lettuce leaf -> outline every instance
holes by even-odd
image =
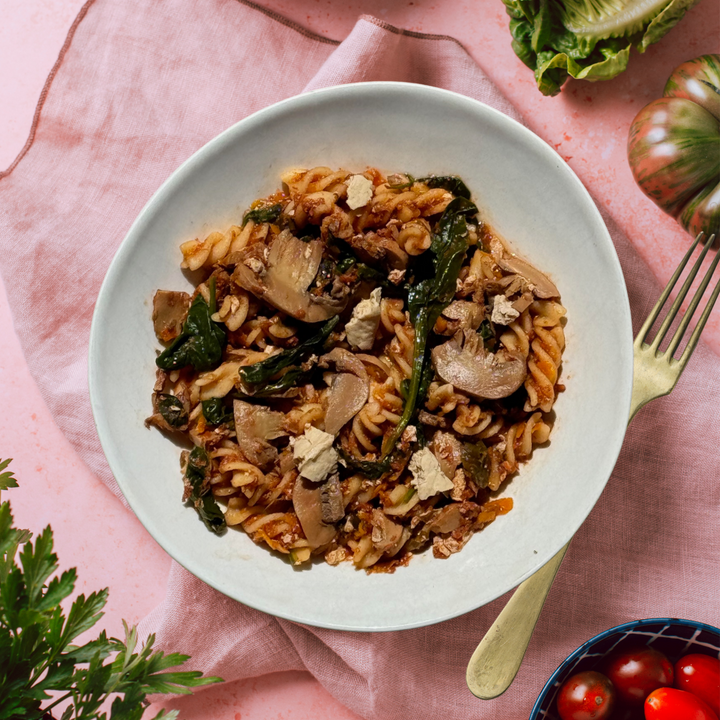
[[[648,3],[632,0],[626,3],[619,3],[615,0],[503,0],[510,19],[509,27],[512,38],[512,47],[517,56],[534,72],[538,89],[545,95],[556,95],[569,77],[594,81],[611,79],[626,70],[633,45],[641,53],[664,36],[698,0],[658,0]]]

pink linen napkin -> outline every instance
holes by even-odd
[[[250,3],[233,0],[90,0],[81,12],[42,95],[31,138],[18,160],[0,178],[0,266],[28,364],[57,422],[91,468],[118,494],[94,430],[88,399],[86,349],[96,295],[114,253],[136,215],[154,191],[178,165],[213,136],[254,111],[307,89],[363,80],[401,80],[440,86],[479,99],[518,119],[517,114],[458,43],[450,38],[404,32],[364,16],[341,45],[314,35]],[[629,430],[621,457],[603,496],[576,537],[550,595],[517,681],[503,697],[488,703],[471,697],[464,682],[466,664],[475,646],[503,606],[506,597],[459,618],[429,628],[385,634],[344,633],[307,627],[270,617],[224,597],[174,564],[165,601],[143,623],[144,632],[156,632],[161,648],[191,654],[193,667],[233,680],[282,670],[307,669],[339,700],[360,715],[373,720],[483,718],[524,719],[548,675],[572,649],[600,630],[636,617],[678,616],[720,624],[720,575],[718,565],[720,490],[720,359],[701,345],[674,393],[641,412]],[[658,285],[624,236],[605,213],[623,267],[635,320],[643,319],[659,295]]]

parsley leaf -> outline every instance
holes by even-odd
[[[77,576],[75,568],[58,573],[58,560],[53,550],[53,535],[50,527],[45,528],[32,543],[30,532],[14,528],[10,503],[0,503],[0,720],[40,720],[51,716],[50,711],[60,703],[70,702],[60,720],[106,720],[108,714],[99,712],[107,698],[112,698],[111,716],[117,720],[141,720],[146,704],[146,696],[151,693],[189,693],[190,688],[221,681],[194,671],[166,671],[184,663],[188,656],[153,651],[153,636],[141,648],[137,648],[137,629],[125,627],[125,639],[108,638],[105,632],[80,646],[71,644],[76,638],[96,624],[107,601],[108,589],[75,597],[66,615],[60,603],[73,593]],[[156,718],[176,716],[162,711]],[[1,461],[0,470],[4,470],[10,461]]]

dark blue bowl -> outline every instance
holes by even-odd
[[[682,619],[660,618],[634,621],[623,624],[605,631],[590,639],[566,658],[549,679],[533,706],[529,720],[559,720],[555,701],[559,689],[568,678],[577,672],[597,669],[608,654],[618,649],[647,645],[663,653],[674,663],[682,656],[692,653],[703,653],[717,657],[720,653],[720,629],[706,624]]]

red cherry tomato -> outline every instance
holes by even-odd
[[[633,649],[620,651],[611,656],[605,666],[604,671],[613,684],[619,699],[631,705],[642,705],[646,697],[654,690],[661,687],[673,685],[673,667],[669,660],[661,652],[649,647],[641,647]]]
[[[690,692],[704,701],[716,714],[720,715],[720,659],[702,654],[691,654],[680,659],[675,665],[675,687]]]
[[[611,683],[607,677],[598,672],[592,671],[584,671],[571,676],[563,685],[558,695],[557,704],[558,712],[561,720],[604,720],[610,717],[615,701],[615,692]]]
[[[645,701],[645,720],[718,720],[718,717],[705,702],[691,693],[673,688],[663,687],[652,692]]]

